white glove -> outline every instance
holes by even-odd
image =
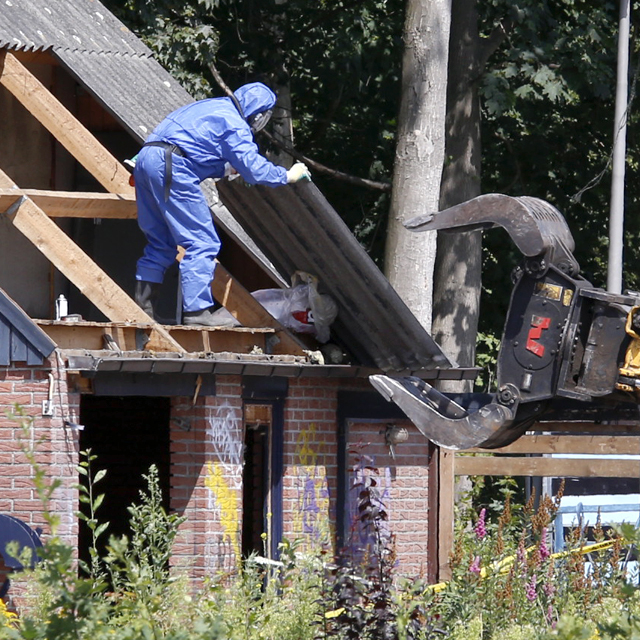
[[[302,179],[309,180],[311,179],[311,175],[308,169],[304,163],[298,162],[293,165],[287,172],[287,183],[294,183]]]

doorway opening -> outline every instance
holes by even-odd
[[[102,555],[109,536],[130,535],[128,507],[133,503],[139,503],[140,491],[146,491],[147,484],[142,476],[147,474],[151,465],[156,464],[165,511],[169,509],[170,469],[170,398],[134,396],[127,397],[87,395],[81,397],[80,420],[84,427],[80,434],[80,451],[90,450],[97,458],[92,464],[92,475],[100,469],[106,469],[106,475],[94,488],[94,496],[104,494],[104,500],[96,514],[99,523],[110,522],[107,530],[99,540],[98,552]],[[91,532],[81,519],[78,538],[79,558],[90,563]],[[87,514],[89,506],[81,502],[80,510]],[[85,476],[80,475],[80,482],[86,482]]]
[[[247,557],[253,553],[263,556],[270,557],[269,542],[273,536],[270,530],[271,496],[271,484],[272,470],[271,459],[273,424],[271,404],[246,404],[244,408],[244,434],[243,502],[242,541],[242,556]]]

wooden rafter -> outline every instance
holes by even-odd
[[[80,122],[69,110],[65,108],[38,79],[10,52],[3,50],[0,54],[0,84],[10,91],[13,95],[100,183],[108,192],[133,195],[134,191],[129,184],[129,172]]]
[[[211,286],[214,299],[221,303],[244,327],[269,327],[277,330],[277,344],[272,345],[272,352],[278,354],[286,354],[303,355],[306,347],[295,337],[288,332],[283,325],[269,314],[264,307],[251,296],[250,292],[239,283],[217,260],[216,262],[215,276]]]

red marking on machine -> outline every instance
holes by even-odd
[[[526,346],[526,349],[541,358],[545,355],[545,346],[536,341],[540,339],[542,335],[542,331],[549,328],[551,320],[551,318],[533,315],[531,321],[531,328],[528,334]]]

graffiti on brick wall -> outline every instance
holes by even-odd
[[[207,475],[205,479],[205,485],[214,497],[219,514],[220,522],[224,535],[224,543],[230,544],[236,559],[240,557],[239,536],[239,504],[238,491],[231,484],[225,473],[222,465],[215,461],[207,463]]]
[[[238,410],[231,406],[227,401],[211,410],[207,420],[206,440],[213,452],[215,459],[207,463],[206,468],[205,486],[209,489],[209,509],[218,515],[223,537],[223,546],[230,547],[234,557],[229,559],[229,564],[234,564],[240,556],[240,532],[239,525],[241,513],[240,499],[242,487],[243,439],[242,421]],[[219,545],[215,550],[211,547],[212,557],[218,558],[218,563],[222,563],[222,550]]]
[[[223,404],[210,410],[210,414],[207,419],[207,426],[206,437],[221,464],[234,470],[243,463],[243,449],[244,443],[242,422],[239,410],[233,407],[226,400]]]
[[[311,545],[329,541],[332,533],[329,515],[329,491],[326,470],[313,446],[316,432],[316,424],[311,424],[307,429],[300,432],[297,439],[296,454],[299,464],[294,467],[294,482],[297,493],[293,522],[293,529],[294,537],[306,539]]]

